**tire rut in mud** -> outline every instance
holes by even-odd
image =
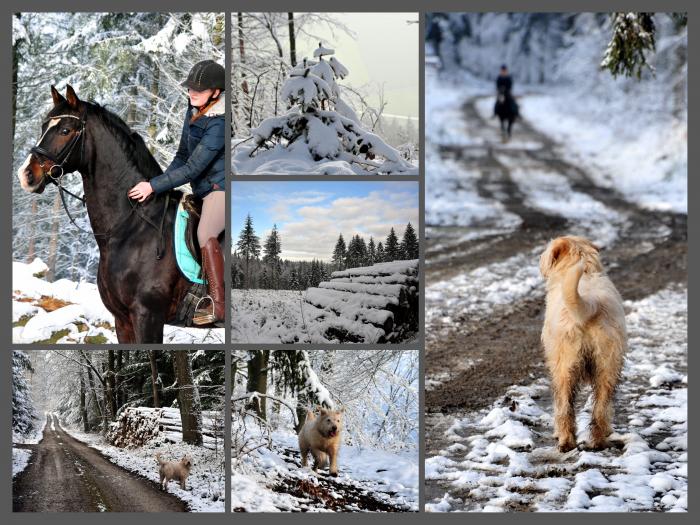
[[[96,450],[72,437],[61,428],[56,416],[46,424],[42,440],[37,444],[25,470],[17,475],[13,481],[13,512],[103,512],[112,511],[141,512],[187,512],[187,505],[177,497],[158,488],[157,484],[113,464]]]
[[[533,129],[526,121],[520,120],[521,132],[542,146],[536,149],[509,150],[488,145],[466,148],[444,147],[441,153],[464,163],[466,169],[481,173],[477,186],[480,197],[499,200],[509,212],[519,215],[522,221],[519,228],[506,234],[488,236],[430,251],[430,244],[440,244],[440,237],[429,239],[426,266],[426,280],[429,285],[543,246],[547,240],[565,233],[571,224],[567,219],[529,207],[508,169],[497,157],[501,155],[521,155],[568,179],[573,190],[587,195],[624,216],[618,240],[602,253],[603,262],[611,278],[626,300],[636,300],[652,294],[673,283],[687,281],[687,216],[679,213],[646,210],[627,201],[616,191],[596,185],[583,169],[561,158],[560,149],[551,139]],[[426,391],[426,412],[470,412],[489,406],[511,385],[529,382],[545,373],[540,348],[540,333],[544,311],[543,295],[531,296],[516,303],[493,311],[487,319],[470,319],[468,315],[453,319],[454,323],[446,329],[439,325],[426,327],[426,376],[439,378],[438,384]],[[480,130],[489,126],[475,108],[476,98],[463,106],[464,117]],[[459,257],[443,258],[432,264],[430,258],[448,250],[459,252]],[[433,227],[431,231],[438,235],[440,228]],[[474,154],[473,149],[481,149],[481,154]]]

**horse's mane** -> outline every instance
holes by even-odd
[[[136,132],[131,130],[127,124],[116,114],[94,101],[80,101],[87,107],[87,118],[93,117],[98,119],[101,124],[113,135],[122,147],[122,149],[130,162],[149,179],[162,173],[162,169],[154,157],[148,149],[142,137]]]

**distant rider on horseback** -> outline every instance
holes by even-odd
[[[513,123],[518,116],[519,112],[518,104],[512,94],[513,81],[507,67],[504,63],[501,67],[499,74],[496,80],[497,96],[494,108],[494,115],[499,117],[504,140],[510,137]]]
[[[511,109],[516,115],[518,111],[517,104],[512,94],[513,81],[506,64],[501,65],[499,74],[496,80],[496,85],[497,93],[502,95],[511,102]],[[496,115],[496,108],[494,108],[494,115]]]
[[[225,104],[223,93],[225,86],[225,69],[213,60],[204,60],[194,65],[182,85],[188,89],[189,102],[178,149],[172,163],[162,174],[137,184],[129,190],[128,196],[142,203],[153,193],[164,193],[186,183],[191,185],[194,196],[203,200],[202,211],[197,233],[202,255],[202,266],[207,282],[208,294],[211,301],[211,308],[198,308],[194,315],[193,324],[202,325],[223,321],[225,313],[224,274],[224,263],[223,254],[217,238],[225,227],[225,168],[224,164]]]

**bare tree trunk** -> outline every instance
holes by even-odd
[[[116,409],[115,390],[115,355],[114,350],[108,350],[108,364],[106,380],[105,399],[106,397],[105,404],[109,408],[108,412],[109,420],[113,422],[116,418]]]
[[[31,263],[36,256],[35,239],[35,227],[36,219],[38,212],[38,199],[32,199],[31,216],[28,226],[29,229],[28,236],[27,263]]]
[[[181,419],[182,423],[183,441],[190,444],[197,445],[202,445],[203,441],[202,432],[202,422],[201,405],[198,390],[194,384],[192,371],[187,351],[174,351],[173,361],[178,390],[178,401],[180,408]]]
[[[243,15],[242,11],[237,13],[238,31],[238,44],[240,60],[240,64],[245,64],[245,45],[244,34]],[[244,94],[248,95],[249,91],[249,87],[246,79],[245,78],[245,72],[243,68],[241,68],[241,75],[242,81],[240,86]]]
[[[92,372],[89,367],[87,370],[88,379],[88,383],[92,399],[93,404],[96,412],[100,420],[104,419],[103,418],[103,411],[98,398],[95,386],[95,382],[93,378]]]
[[[152,386],[153,396],[153,404],[154,408],[160,408],[160,404],[157,385],[158,381],[158,374],[156,356],[156,351],[154,350],[149,352],[150,359],[151,373]]]
[[[116,360],[115,381],[115,395],[116,399],[117,411],[125,404],[125,393],[122,384],[123,354],[123,350],[117,350]]]
[[[88,417],[86,403],[86,394],[84,374],[84,370],[79,370],[80,380],[80,408],[81,416],[83,424],[83,432],[89,432]]]
[[[48,265],[48,269],[46,277],[49,282],[53,282],[55,278],[58,246],[58,238],[60,218],[60,207],[61,203],[60,199],[59,192],[56,192],[53,205],[53,219],[51,227],[51,232],[47,264]]]
[[[290,43],[290,61],[292,66],[296,66],[296,40],[294,24],[294,12],[288,12],[289,41]]]
[[[269,357],[269,350],[259,350],[255,351],[251,351],[251,357],[248,361],[247,365],[248,369],[247,390],[249,394],[255,392],[263,394],[267,394],[267,380]],[[259,397],[252,400],[249,404],[248,408],[253,410],[261,420],[266,420],[266,397]]]
[[[159,92],[160,68],[154,63],[153,72],[153,77],[151,88],[151,117],[148,129],[148,134],[154,144],[157,133],[157,125],[156,121],[157,117],[157,107]],[[151,147],[151,153],[155,154],[153,147]]]

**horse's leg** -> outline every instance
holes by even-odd
[[[135,342],[135,336],[133,326],[130,319],[127,317],[118,316],[120,317],[115,316],[115,326],[118,342],[118,343],[123,344],[130,344]]]
[[[135,337],[135,343],[154,343],[159,344],[163,342],[163,335],[165,320],[162,311],[154,311],[139,304],[130,315]]]

